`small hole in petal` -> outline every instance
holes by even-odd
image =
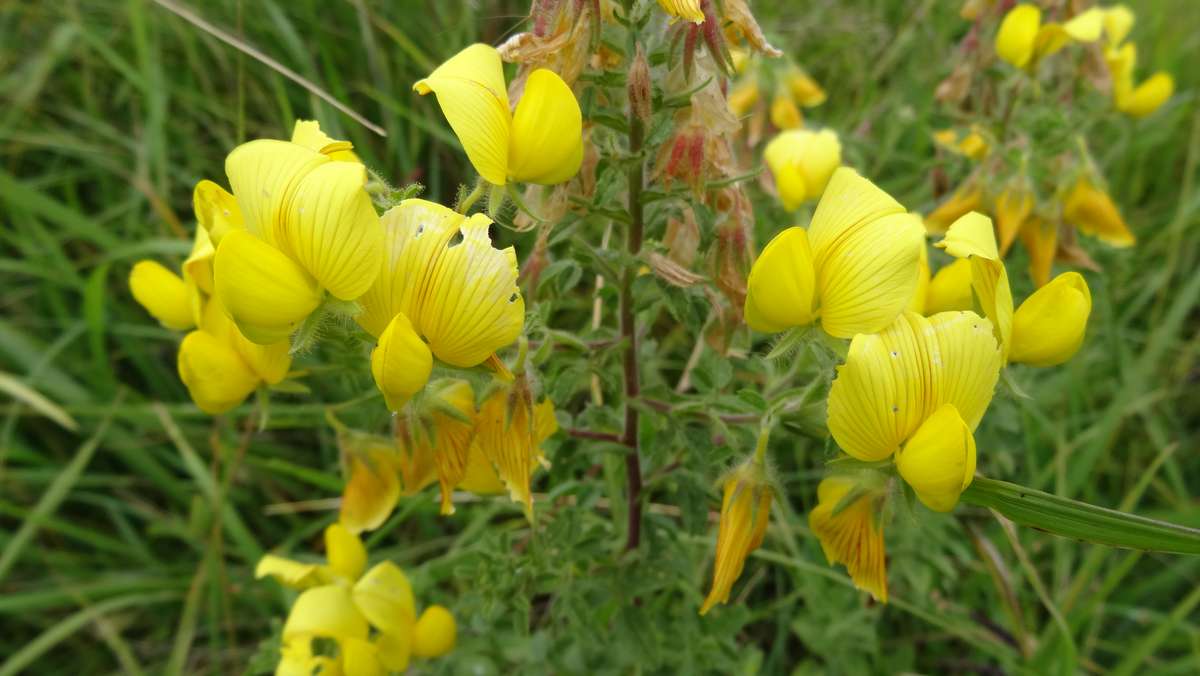
[[[892,412],[894,413],[898,413],[899,409],[900,408],[896,405],[893,405],[892,408]]]
[[[450,238],[447,244],[447,248],[452,248],[459,245],[463,242],[464,236],[462,230],[460,229]]]
[[[894,358],[898,357],[899,355],[898,351],[891,351],[890,355]]]
[[[515,292],[510,296],[509,301],[510,303],[514,303],[517,299],[518,298],[518,294],[519,293]]]
[[[414,237],[419,237],[423,232],[425,228],[424,224],[422,223],[423,224],[418,224]]]

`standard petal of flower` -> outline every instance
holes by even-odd
[[[781,200],[787,209],[794,210],[804,201],[817,198],[821,196],[841,162],[841,147],[837,135],[830,130],[812,131],[801,129],[791,129],[778,135],[769,143],[764,151],[764,159],[774,175]]]
[[[1136,243],[1136,238],[1130,230],[1112,199],[1106,192],[1095,187],[1085,178],[1080,178],[1069,193],[1064,204],[1064,219],[1086,234],[1094,236],[1113,247],[1122,248],[1129,247]]]
[[[992,398],[1004,357],[997,344],[990,322],[972,312],[942,312],[927,319],[937,342],[936,351],[931,350],[931,360],[934,370],[933,399],[928,402],[930,411],[944,404],[952,404],[972,431],[977,427]]]
[[[583,157],[581,110],[572,91],[559,75],[547,69],[537,69],[527,77],[524,92],[514,112],[508,154],[508,174],[514,181],[550,185],[566,182],[578,173]]]
[[[366,171],[364,165],[348,162],[330,162],[314,168],[296,186],[283,212],[283,219],[277,230],[279,246],[304,268],[332,295],[343,300],[353,300],[365,293],[379,273],[382,262],[383,230],[370,198],[364,189]]]
[[[973,304],[972,285],[972,263],[966,259],[958,259],[943,267],[932,277],[926,296],[925,315],[929,316],[941,312],[955,310],[970,310]]]
[[[352,596],[355,605],[372,626],[384,633],[400,633],[411,632],[416,619],[415,602],[411,585],[407,577],[401,569],[390,561],[384,561],[372,567],[353,587]]]
[[[360,447],[347,452],[350,476],[344,489],[341,501],[339,521],[349,531],[355,534],[380,527],[392,513],[400,496],[400,482],[393,461],[394,450],[383,444],[369,444],[364,448]]]
[[[279,556],[267,554],[261,558],[255,569],[255,579],[261,579],[265,577],[272,577],[285,586],[297,589],[304,589],[320,584],[319,565],[299,562]]]
[[[230,344],[205,331],[191,331],[181,343],[177,359],[177,367],[181,379],[198,408],[205,412],[213,415],[224,412],[238,405],[258,387],[260,380]]]
[[[328,566],[333,573],[349,580],[356,580],[362,573],[365,568],[367,560],[366,550],[359,537],[339,523],[333,523],[325,529],[324,536]]]
[[[1057,241],[1058,229],[1055,225],[1046,223],[1039,218],[1033,217],[1026,221],[1020,232],[1021,238],[1030,258],[1030,272],[1035,284],[1039,287],[1044,286],[1050,279],[1053,264],[1057,250]]]
[[[344,640],[352,638],[366,639],[368,631],[367,621],[354,605],[348,588],[338,585],[327,585],[308,589],[300,594],[293,605],[285,624],[282,635],[285,642],[300,637],[320,637]]]
[[[884,216],[904,213],[904,208],[889,195],[849,167],[840,167],[835,170],[820,198],[809,229],[808,234],[814,259],[819,260],[826,257],[830,249],[849,233]]]
[[[985,315],[991,322],[1002,351],[1006,356],[1010,343],[1012,325],[1013,303],[1006,269],[999,255],[991,219],[977,212],[971,212],[958,219],[949,228],[944,239],[935,245],[956,257],[970,259],[972,272],[972,289]]]
[[[245,231],[231,231],[224,237],[214,260],[215,291],[229,315],[248,339],[258,344],[270,344],[285,340],[321,302],[321,291],[315,280],[295,262],[269,244]]]
[[[410,319],[402,313],[396,315],[383,332],[371,355],[371,371],[377,386],[384,395],[389,411],[399,411],[409,399],[424,387],[432,371],[432,355],[428,346],[417,334]]]
[[[414,85],[414,90],[423,95],[433,92],[447,120],[457,136],[476,171],[488,182],[498,185],[505,184],[508,174],[509,143],[512,121],[500,57],[495,48],[484,44],[474,44],[461,51]]]
[[[294,126],[291,142],[305,147],[340,161],[359,162],[357,157],[352,151],[354,145],[350,142],[331,138],[322,131],[318,122],[314,120],[297,120]]]
[[[515,251],[511,247],[501,250],[493,248],[488,233],[490,219],[477,213],[460,226],[461,241],[447,243],[429,272],[425,286],[421,290],[420,308],[413,320],[437,358],[454,366],[466,368],[478,365],[494,352],[514,342],[522,331],[525,315],[524,301],[516,284],[518,271]]]
[[[744,308],[746,320],[751,328],[764,332],[775,332],[810,324],[814,320],[815,271],[806,231],[797,225],[782,231],[769,242],[751,268],[747,282],[747,295]]]
[[[455,619],[448,609],[439,605],[432,605],[425,610],[417,621],[413,635],[412,650],[414,655],[425,658],[434,658],[442,656],[450,652],[455,647],[457,630]]]
[[[957,504],[960,494],[972,482],[976,461],[976,445],[971,431],[952,404],[944,404],[927,419],[896,455],[896,464],[901,477],[912,487],[923,504],[936,512],[949,512]]]
[[[1017,188],[1008,188],[997,199],[995,211],[997,236],[999,240],[999,253],[1001,257],[1005,256],[1018,235],[1023,224],[1029,217],[1034,206],[1033,195],[1025,190]]]
[[[1044,367],[1064,363],[1077,352],[1083,341],[1091,308],[1091,294],[1086,282],[1079,273],[1069,272],[1058,275],[1053,281],[1037,290],[1018,307],[1014,316],[1012,346],[1009,355],[1009,361]]]
[[[1006,14],[1000,25],[995,41],[995,48],[998,56],[1015,67],[1022,68],[1028,64],[1033,56],[1035,43],[1041,22],[1041,11],[1037,6],[1029,4],[1019,4]]]
[[[1135,118],[1150,116],[1173,96],[1175,86],[1173,78],[1170,74],[1163,72],[1157,72],[1130,92],[1121,94],[1117,99],[1117,109]]]
[[[919,216],[901,213],[881,217],[850,230],[817,257],[814,245],[818,303],[822,328],[833,337],[849,338],[858,333],[868,333],[881,330],[889,324],[907,307],[919,281],[921,248],[925,246],[924,233]]]
[[[213,246],[219,245],[220,241],[229,230],[245,228],[241,209],[236,197],[214,182],[206,179],[196,184],[193,194],[193,207],[199,226],[207,232]]]
[[[720,517],[712,586],[699,612],[704,616],[715,604],[727,602],[732,587],[743,571],[745,560],[762,543],[768,523],[772,494],[770,486],[744,480],[735,475],[726,481]]]
[[[136,263],[131,270],[129,281],[131,293],[140,305],[165,327],[174,330],[186,330],[196,325],[190,296],[187,286],[182,278],[162,265],[152,260],[143,260]]]
[[[882,603],[887,603],[886,555],[882,524],[874,507],[875,497],[866,493],[847,505],[840,504],[850,491],[855,490],[855,482],[839,477],[828,477],[818,485],[818,505],[809,515],[809,526],[818,539],[829,564],[844,564],[856,588],[869,592]]]
[[[658,0],[660,7],[675,19],[683,19],[698,24],[704,22],[704,14],[700,6],[700,0]]]
[[[318,166],[331,162],[328,157],[300,145],[280,140],[260,139],[243,144],[234,149],[226,158],[225,168],[232,190],[243,215],[245,229],[272,244],[276,243],[277,230],[283,223],[284,209],[301,179]]]

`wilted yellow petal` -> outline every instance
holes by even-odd
[[[277,246],[297,262],[332,295],[343,300],[352,300],[362,295],[371,285],[379,272],[382,260],[383,230],[370,198],[364,188],[366,177],[365,167],[358,163],[334,161],[315,167],[297,182],[281,213],[283,218],[276,228]]]
[[[372,567],[353,587],[352,596],[354,603],[372,626],[385,633],[396,633],[411,632],[416,619],[415,603],[411,585],[407,577],[400,568],[390,561],[384,561]]]
[[[815,256],[818,303],[822,328],[833,337],[850,338],[856,334],[879,331],[889,324],[907,307],[919,281],[921,249],[925,246],[924,231],[919,218],[914,214],[901,213],[884,216],[847,231],[841,239],[826,249],[823,256]]]
[[[421,96],[433,92],[444,115],[457,136],[476,171],[488,182],[498,185],[505,185],[508,174],[509,147],[512,121],[500,56],[493,46],[478,43],[467,47],[438,67],[426,78],[417,82],[413,87]]]
[[[284,212],[300,181],[316,167],[331,162],[330,158],[297,144],[279,140],[259,139],[238,146],[226,158],[225,168],[234,195],[241,210],[246,230],[274,246],[277,242],[277,232],[284,222]],[[224,236],[213,238],[224,240]]]
[[[243,335],[255,343],[270,344],[285,340],[321,302],[321,292],[315,280],[295,262],[269,244],[245,231],[237,230],[225,234],[214,260],[215,292]]]
[[[1165,103],[1173,95],[1175,86],[1173,78],[1170,74],[1163,72],[1157,72],[1128,93],[1122,92],[1116,99],[1116,106],[1118,110],[1136,118],[1145,117],[1153,113]]]
[[[1021,238],[1030,258],[1030,272],[1036,286],[1042,287],[1049,281],[1057,249],[1057,239],[1058,229],[1055,225],[1043,222],[1040,218],[1034,217],[1026,221],[1021,230]]]
[[[522,96],[514,111],[508,154],[508,174],[514,181],[551,185],[567,181],[579,171],[583,156],[581,111],[573,92],[558,74],[546,69],[537,69],[528,76]]]
[[[789,130],[798,128],[803,125],[803,116],[790,94],[785,92],[777,92],[770,105],[769,114],[772,125],[781,130]]]
[[[999,28],[995,41],[995,48],[998,56],[1015,67],[1022,68],[1028,64],[1033,56],[1035,43],[1041,22],[1041,11],[1036,5],[1021,3],[1006,14]]]
[[[205,331],[191,331],[181,343],[177,359],[177,367],[181,379],[198,408],[210,414],[222,413],[238,405],[259,386],[260,380],[230,344]]]
[[[960,494],[972,482],[976,461],[976,447],[972,432],[953,405],[945,404],[936,410],[917,430],[896,456],[896,464],[901,477],[912,487],[923,504],[936,512],[949,512],[957,504]]]
[[[849,232],[886,215],[904,213],[904,207],[881,189],[849,167],[840,167],[835,170],[816,208],[808,233],[814,260],[826,258],[829,250]]]
[[[384,395],[389,411],[399,411],[410,398],[424,387],[432,370],[432,355],[427,345],[416,333],[410,320],[403,314],[397,314],[385,329],[371,355],[371,371],[377,386]]]
[[[1086,234],[1094,236],[1111,246],[1121,248],[1132,246],[1136,242],[1136,238],[1130,230],[1112,199],[1106,192],[1095,187],[1085,178],[1080,177],[1066,198],[1064,206],[1064,219]]]
[[[136,263],[131,270],[129,281],[131,293],[140,305],[165,327],[174,330],[185,330],[195,326],[195,318],[189,292],[183,278],[153,260],[143,260]]]
[[[336,639],[340,641],[352,638],[365,639],[369,630],[366,620],[354,605],[348,588],[337,585],[327,585],[309,589],[301,593],[293,605],[283,629],[283,638],[286,643],[295,638],[312,636]]]
[[[1052,281],[1035,292],[1019,306],[1014,316],[1012,347],[1009,354],[1010,361],[1037,366],[1052,366],[1066,362],[1077,352],[1082,343],[1091,309],[1090,291],[1084,278],[1076,272],[1068,272],[1059,275]]]
[[[334,523],[325,528],[324,535],[328,567],[335,574],[350,580],[356,580],[362,573],[365,568],[367,560],[366,550],[360,538],[345,527],[339,523]]]
[[[841,147],[837,136],[832,130],[811,131],[803,129],[791,129],[781,133],[769,142],[764,151],[764,159],[774,176],[781,201],[786,209],[795,210],[802,202],[821,197],[841,161]]]
[[[1001,257],[1005,256],[1019,233],[1022,226],[1030,215],[1034,206],[1033,195],[1026,190],[1016,187],[1010,187],[1001,193],[996,203],[995,210],[997,236],[999,240],[999,253]]]
[[[732,587],[742,572],[746,557],[761,545],[768,525],[772,493],[770,486],[760,478],[755,478],[740,470],[735,470],[735,474],[725,481],[723,502],[720,516],[712,585],[699,613],[704,616],[716,603],[726,603]]]
[[[702,23],[705,19],[700,0],[658,0],[661,8],[674,18],[680,18],[698,24]]]
[[[944,233],[950,225],[969,212],[979,209],[982,204],[982,190],[977,186],[973,184],[958,189],[945,201],[936,208],[924,219],[926,230],[933,234]]]
[[[931,280],[927,294],[924,314],[928,316],[941,312],[955,310],[969,310],[973,307],[972,282],[972,263],[966,259],[958,259],[950,264],[940,268]]]
[[[818,485],[818,505],[809,515],[809,526],[817,538],[830,565],[839,563],[844,564],[856,588],[869,592],[879,601],[887,603],[886,555],[882,523],[879,518],[875,495],[866,492],[838,511],[841,502],[856,486],[852,480],[840,477],[828,477]]]
[[[357,436],[346,440],[345,452],[350,476],[344,489],[341,501],[339,521],[349,531],[356,534],[368,530],[374,530],[384,523],[395,507],[400,495],[400,483],[394,463],[395,452],[388,439]]]
[[[298,589],[303,589],[317,585],[320,581],[319,566],[309,563],[304,563],[278,556],[268,554],[261,558],[255,569],[255,578],[271,577],[286,586]]]
[[[352,637],[342,640],[339,645],[341,651],[342,671],[346,676],[385,676],[386,672],[380,660],[378,648],[374,644],[363,638]]]
[[[452,379],[430,384],[427,399],[434,412],[432,416],[435,438],[433,448],[441,495],[441,514],[453,514],[452,491],[466,478],[470,449],[475,436],[474,429],[475,414],[474,393],[469,383],[464,380]],[[494,477],[494,471],[482,456],[481,452],[477,451],[487,470]],[[497,477],[497,489],[501,488]]]
[[[532,496],[530,488],[530,479],[538,453],[529,402],[518,391],[502,388],[497,390],[482,403],[478,413],[476,430],[479,449],[490,463],[507,489],[512,500],[523,505],[528,518],[532,518]]]
[[[797,225],[778,233],[767,245],[752,266],[747,282],[747,294],[744,309],[747,324],[757,331],[774,332],[810,324],[814,320],[815,271],[806,231]]]
[[[456,622],[449,610],[439,605],[432,605],[423,612],[417,622],[413,636],[412,650],[414,655],[425,658],[435,658],[447,654],[454,648],[456,641]]]
[[[201,181],[195,186],[193,194],[193,207],[199,226],[207,232],[213,246],[219,245],[226,232],[233,229],[245,229],[241,208],[236,198],[218,184],[206,179]]]
[[[952,404],[972,431],[977,427],[991,401],[1004,359],[995,337],[991,323],[972,312],[958,311],[939,313],[928,318],[934,340],[925,342],[929,353],[928,362],[933,369],[933,399],[926,404],[928,413],[945,404]]]

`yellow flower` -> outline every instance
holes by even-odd
[[[973,128],[965,134],[960,134],[956,129],[947,129],[934,132],[933,137],[937,144],[957,154],[976,160],[980,160],[987,156],[990,147],[984,135],[977,129]]]
[[[784,130],[796,129],[803,125],[803,116],[792,97],[785,92],[777,92],[770,105],[770,116],[771,122],[777,129]]]
[[[1091,309],[1090,291],[1082,276],[1074,271],[1059,275],[1052,281],[1039,289],[1022,303],[1015,313],[1013,323],[1013,343],[1009,356],[1010,360],[1037,366],[1052,366],[1066,362],[1077,352],[1082,343]]]
[[[1030,272],[1035,285],[1040,288],[1046,284],[1049,280],[1057,250],[1057,242],[1058,228],[1054,224],[1046,223],[1040,218],[1033,216],[1025,221],[1020,232],[1021,239],[1030,257]]]
[[[1063,205],[1063,216],[1066,221],[1074,225],[1085,234],[1092,235],[1111,246],[1119,248],[1129,247],[1136,243],[1136,237],[1129,229],[1112,198],[1104,191],[1096,187],[1085,177],[1080,177],[1069,192]]]
[[[701,0],[658,0],[660,7],[673,18],[671,20],[681,19],[698,24],[702,23],[705,19],[704,13],[701,9]]]
[[[801,129],[791,129],[778,135],[767,144],[764,153],[764,158],[774,177],[781,202],[788,211],[797,209],[803,202],[820,197],[841,162],[841,146],[836,133],[828,129],[817,132]],[[780,126],[774,119],[774,104],[771,118],[776,126]]]
[[[961,259],[940,268],[930,282],[926,297],[923,314],[930,315],[945,311],[970,310],[972,306],[972,270],[970,261]]]
[[[511,247],[501,250],[493,248],[487,232],[492,220],[479,213],[469,218],[440,205],[422,200],[410,199],[384,213],[383,266],[374,283],[359,300],[363,311],[354,318],[368,333],[380,337],[397,314],[404,314],[438,360],[463,368],[477,366],[496,351],[512,343],[520,335],[524,321],[524,303],[516,283],[518,271],[515,251]]]
[[[974,212],[965,216],[950,227],[944,240],[936,244],[957,258],[970,259],[972,275],[972,289],[984,313],[996,327],[995,334],[1005,361],[1024,363],[1034,366],[1046,366],[1062,363],[1076,352],[1084,334],[1091,307],[1090,293],[1083,278],[1077,274],[1059,275],[1065,281],[1045,286],[1027,299],[1016,311],[1023,316],[1020,329],[1016,327],[1013,309],[1013,301],[1006,271],[997,251],[990,218]],[[1031,254],[1039,249],[1039,244],[1031,243]],[[1029,222],[1040,228],[1036,219]],[[1021,345],[1014,354],[1013,348]]]
[[[384,523],[395,507],[401,494],[401,487],[398,475],[397,456],[394,439],[345,431],[340,433],[338,439],[349,475],[340,504],[339,522],[350,532],[357,533],[378,528]]]
[[[783,80],[797,104],[806,108],[813,107],[823,104],[828,97],[824,89],[810,76],[802,69],[792,64],[783,75]]]
[[[869,592],[880,602],[887,603],[886,555],[883,528],[880,516],[880,495],[877,491],[861,490],[855,481],[847,477],[831,476],[822,480],[818,486],[818,504],[809,515],[809,526],[818,539],[829,564],[844,564],[856,588]],[[858,496],[851,496],[848,504],[841,504],[854,491]]]
[[[699,612],[704,616],[716,603],[726,603],[733,584],[742,573],[746,557],[761,545],[768,525],[772,491],[760,465],[752,461],[748,461],[733,471],[724,483],[724,493],[720,517],[712,586]]]
[[[728,96],[728,102],[731,112],[738,117],[742,117],[751,111],[760,98],[760,92],[758,84],[752,79],[741,81],[732,88]]]
[[[525,377],[519,377],[515,384],[499,386],[480,406],[477,417],[475,442],[480,450],[477,456],[473,448],[468,451],[468,463],[475,458],[484,460],[508,492],[510,499],[523,505],[527,518],[533,519],[533,509],[530,478],[537,465],[546,461],[540,449],[541,443],[557,429],[552,403],[547,398],[534,406]],[[476,468],[477,480],[490,476]]]
[[[948,227],[962,216],[981,207],[983,198],[983,193],[980,187],[973,183],[960,187],[945,201],[933,210],[924,220],[926,230],[930,233],[935,234],[944,233]]]
[[[1096,10],[1088,10],[1062,24],[1052,23],[1041,24],[1041,10],[1035,5],[1022,3],[1010,10],[1001,22],[995,41],[995,48],[998,56],[1015,67],[1033,70],[1043,58],[1058,51],[1072,41],[1084,43],[1098,41],[1101,35],[1104,14]]]
[[[255,578],[272,577],[287,586],[303,590],[291,608],[283,630],[283,643],[278,673],[310,674],[317,668],[348,674],[380,674],[407,670],[411,656],[434,657],[444,654],[454,647],[456,629],[453,618],[445,608],[433,605],[418,619],[411,584],[402,570],[390,561],[384,561],[366,570],[367,553],[360,539],[340,524],[335,523],[325,530],[327,564],[302,563],[274,555],[265,555],[256,568]],[[337,658],[312,656],[312,641],[316,638],[332,639],[338,644],[340,654]]]
[[[196,325],[187,286],[182,278],[157,262],[150,260],[141,260],[133,266],[129,279],[129,285],[135,300],[166,328],[176,330],[186,330]]]
[[[1001,258],[1006,255],[1025,222],[1030,216],[1034,207],[1034,200],[1032,192],[1017,183],[1006,188],[997,199],[995,206],[996,226],[999,242],[999,251]]]
[[[441,496],[441,513],[447,515],[455,513],[452,498],[454,488],[465,482],[470,466],[470,456],[475,438],[476,409],[474,392],[468,382],[456,379],[445,379],[430,385],[426,399],[432,412],[431,417],[433,458],[436,466]],[[552,409],[549,418],[553,420]],[[546,437],[539,437],[539,443]],[[482,458],[476,462],[486,462]]]
[[[1104,28],[1109,45],[1116,46],[1124,42],[1135,22],[1136,17],[1129,7],[1123,4],[1108,7],[1104,12],[1103,20]]]
[[[578,172],[583,156],[581,111],[570,88],[555,72],[545,69],[534,70],[526,80],[523,93],[515,110],[511,112],[499,53],[491,45],[475,44],[464,49],[413,86],[420,95],[434,93],[443,112],[476,170],[489,184],[502,185],[510,181],[551,185],[567,181]]]
[[[424,387],[432,371],[432,355],[429,348],[417,334],[407,316],[402,313],[397,313],[379,337],[378,343],[371,355],[371,371],[377,386],[384,395],[389,410],[398,412],[410,398]]]
[[[353,159],[348,142],[335,142],[321,134],[315,123],[299,121],[292,142],[265,139],[248,142],[234,149],[226,159],[226,171],[242,220],[238,222],[218,186],[197,187],[197,201],[216,201],[217,205],[200,207],[208,214],[221,216],[212,223],[218,242],[214,264],[214,290],[243,334],[255,342],[266,344],[284,340],[322,301],[325,293],[346,302],[358,298],[372,284],[380,266],[383,233],[370,198],[364,188],[367,178],[366,167]]]
[[[943,312],[926,318],[908,311],[879,334],[859,334],[853,338],[844,364],[838,367],[828,400],[828,423],[831,436],[848,455],[867,462],[883,461],[894,455],[902,477],[914,488],[922,502],[936,511],[949,511],[974,475],[974,442],[965,442],[980,421],[992,397],[1003,359],[988,321],[970,312]]]
[[[824,332],[845,339],[859,333],[881,331],[909,304],[920,278],[919,263],[924,240],[919,218],[906,212],[899,203],[853,170],[845,167],[836,170],[820,201],[808,231],[796,225],[779,233],[764,249],[749,273],[744,311],[747,323],[757,331],[776,332],[812,323],[819,316]]]

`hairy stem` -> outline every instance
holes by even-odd
[[[642,481],[638,443],[639,413],[633,402],[639,398],[638,345],[632,294],[633,281],[636,274],[636,264],[630,263],[623,272],[620,291],[620,329],[625,346],[624,359],[624,431],[622,440],[628,449],[626,456],[628,519],[626,550],[636,549],[640,542],[642,503],[641,497]],[[644,223],[642,192],[644,184],[644,162],[641,156],[644,138],[644,123],[631,109],[629,117],[629,150],[632,160],[628,173],[628,208],[630,220],[627,236],[627,249],[634,260],[642,247]]]

